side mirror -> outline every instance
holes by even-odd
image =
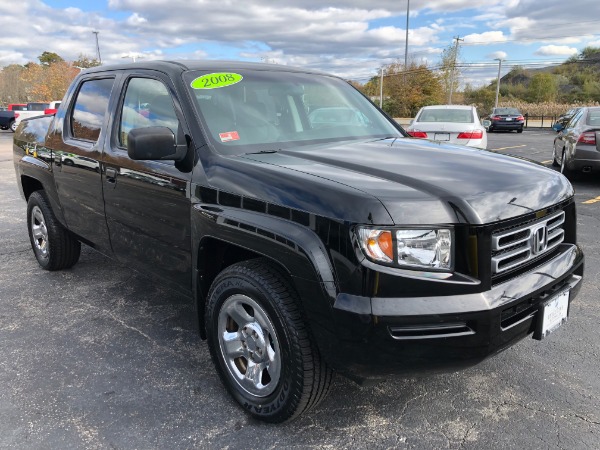
[[[127,149],[129,157],[134,160],[167,160],[180,161],[185,158],[187,151],[187,145],[177,145],[174,133],[168,127],[145,127],[131,130],[128,134],[127,145]]]
[[[557,122],[553,127],[553,128],[557,133],[563,130],[564,128],[564,126],[560,123]]]
[[[486,128],[490,126],[491,125],[491,121],[485,119],[481,121],[482,126],[486,127]]]

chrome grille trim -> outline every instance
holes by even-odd
[[[520,226],[508,230],[497,232],[492,235],[492,275],[497,275],[518,267],[527,263],[531,260],[546,254],[563,242],[564,238],[564,231],[562,227],[565,221],[565,215],[564,211],[559,211],[545,218]],[[541,251],[536,251],[535,247],[536,233],[541,229],[546,230],[540,233],[541,237],[545,239],[545,248]]]

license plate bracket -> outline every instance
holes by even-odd
[[[448,133],[435,133],[434,136],[434,140],[439,141],[449,141],[450,139],[450,134]]]
[[[542,340],[543,339],[558,328],[567,321],[569,309],[569,302],[570,292],[568,289],[560,292],[552,296],[547,300],[540,304],[540,307],[538,311],[536,328],[533,335],[534,339]]]

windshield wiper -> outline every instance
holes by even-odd
[[[262,150],[254,152],[251,152],[245,153],[246,155],[255,154],[267,154],[276,153],[280,151],[280,149],[276,150]]]

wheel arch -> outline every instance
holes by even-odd
[[[333,265],[319,237],[307,227],[282,219],[239,210],[222,210],[218,216],[214,216],[212,220],[205,220],[207,215],[200,215],[198,223],[193,220],[193,233],[197,236],[193,241],[195,269],[193,273],[194,304],[195,308],[194,320],[201,337],[206,338],[204,326],[205,309],[208,292],[213,281],[221,271],[235,263],[251,259],[263,258],[278,268],[296,290],[302,302],[302,307],[308,318],[331,325],[331,306],[335,300],[337,289]]]

